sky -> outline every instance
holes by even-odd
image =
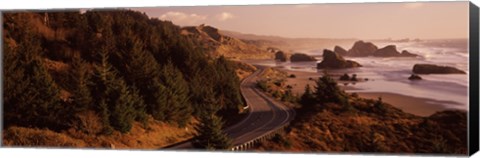
[[[413,38],[428,39],[463,38],[468,38],[468,2],[427,2],[393,3],[361,3],[339,4],[312,4],[290,5],[259,5],[227,6],[200,6],[178,7],[134,8],[130,9],[144,12],[151,17],[170,21],[181,26],[190,26],[204,24],[212,26],[220,29],[258,35],[270,35],[295,38],[346,38],[369,39],[384,39],[388,38],[395,39]]]

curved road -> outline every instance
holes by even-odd
[[[281,103],[267,96],[256,88],[256,82],[259,78],[258,75],[264,72],[266,68],[258,67],[260,68],[251,75],[243,80],[241,84],[241,90],[242,94],[245,99],[249,109],[249,113],[243,120],[236,124],[225,129],[226,134],[233,139],[233,147],[247,142],[268,133],[277,129],[290,122],[294,117],[294,111]],[[165,149],[193,149],[191,142],[185,142]]]

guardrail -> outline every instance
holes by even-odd
[[[241,144],[235,146],[230,149],[232,151],[244,151],[253,147],[257,144],[268,139],[272,138],[278,133],[286,127],[288,126],[288,122],[287,124],[283,125],[278,128],[266,133],[251,140]]]
[[[234,151],[244,151],[253,147],[257,144],[261,142],[274,137],[275,135],[275,134],[279,133],[283,130],[289,125],[291,120],[288,120],[285,124],[269,131],[262,135],[254,138],[252,140],[236,145],[229,150]],[[296,113],[295,112],[293,109],[288,110],[288,112],[292,114],[292,117],[290,118],[294,118]],[[249,107],[248,103],[247,105],[247,109]],[[264,72],[264,70],[263,70],[260,74]],[[261,92],[259,93],[264,93],[262,92]],[[251,77],[250,75],[249,77]],[[243,84],[243,81],[242,82]],[[243,95],[242,96],[243,98]]]

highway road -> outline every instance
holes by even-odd
[[[256,88],[256,81],[259,79],[258,76],[265,71],[265,67],[258,67],[260,68],[251,75],[243,80],[241,84],[241,92],[246,101],[249,110],[247,116],[243,120],[236,124],[225,129],[226,134],[233,139],[233,146],[236,146],[252,140],[258,137],[275,130],[289,123],[294,117],[294,110],[287,107],[280,102],[271,98]],[[181,150],[184,149],[193,149],[191,142],[187,142],[166,148],[165,149]]]

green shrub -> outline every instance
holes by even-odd
[[[358,93],[353,93],[352,92],[351,97],[358,98],[359,97]]]
[[[297,98],[294,96],[292,91],[291,90],[291,89],[286,90],[288,91],[284,91],[286,92],[282,95],[281,100],[284,101],[293,103],[297,101]]]
[[[256,82],[258,83],[256,84],[258,88],[262,90],[263,91],[267,92],[268,88],[267,82],[264,80],[260,80]]]
[[[275,90],[272,94],[272,95],[274,98],[278,98],[282,97],[282,94],[277,90]]]
[[[354,73],[350,79],[352,81],[358,81],[356,73],[355,75]]]
[[[277,86],[282,86],[282,82],[284,82],[282,80],[278,80],[273,83]]]
[[[385,114],[387,111],[388,110],[385,106],[383,102],[381,97],[379,97],[378,100],[375,101],[374,106],[377,110],[378,109],[381,114]]]
[[[339,80],[344,81],[346,81],[350,80],[350,76],[346,73],[340,77]]]

